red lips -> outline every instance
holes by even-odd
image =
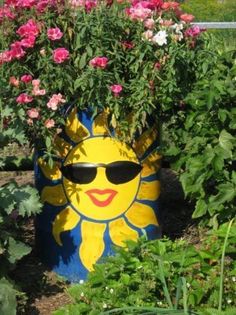
[[[117,193],[118,192],[111,189],[106,189],[102,190],[98,189],[92,189],[85,192],[90,198],[95,205],[100,207],[104,207],[110,204]]]

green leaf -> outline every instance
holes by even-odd
[[[79,64],[79,68],[82,69],[86,66],[87,62],[86,63],[87,57],[87,52],[83,53],[83,54],[80,59]]]
[[[15,263],[23,257],[31,252],[31,248],[23,243],[15,240],[11,237],[9,237],[8,242],[8,258],[9,262],[13,264]]]
[[[225,130],[222,130],[219,137],[219,143],[222,148],[231,153],[233,148],[233,141],[235,141],[235,138],[229,133]]]
[[[199,199],[196,204],[195,210],[192,215],[192,218],[198,218],[206,214],[207,210],[207,206],[206,202],[202,199]]]
[[[1,278],[0,281],[0,314],[3,315],[16,315],[16,305],[17,307],[16,298],[16,291],[13,287],[11,283],[4,278]]]

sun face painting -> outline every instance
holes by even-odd
[[[38,243],[46,261],[55,271],[73,281],[86,278],[87,272],[92,270],[95,263],[103,256],[112,254],[113,245],[125,246],[125,241],[130,240],[136,241],[145,231],[148,238],[157,238],[160,234],[160,227],[157,219],[158,201],[160,193],[159,168],[160,170],[161,157],[156,150],[158,136],[155,128],[151,128],[138,137],[132,146],[120,141],[116,136],[116,130],[109,130],[106,111],[100,113],[93,120],[90,114],[85,112],[77,113],[77,109],[73,109],[68,116],[64,131],[54,142],[59,155],[51,169],[39,155],[36,165],[36,183],[40,191],[41,198],[44,203],[44,208],[42,214],[38,216],[36,223],[36,235]]]

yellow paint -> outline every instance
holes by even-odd
[[[155,200],[159,197],[160,193],[160,181],[156,180],[155,181],[147,182],[142,181],[141,184],[141,186],[137,196],[137,199],[144,200],[150,200],[154,201]]]
[[[125,241],[130,240],[137,241],[138,237],[139,237],[138,232],[129,227],[123,218],[119,218],[109,223],[109,227],[110,235],[112,242],[117,245],[123,247],[125,246]]]
[[[105,111],[96,116],[92,125],[92,131],[93,135],[97,136],[100,135],[109,135],[110,133],[108,125],[108,123],[107,119],[108,113]]]
[[[90,134],[87,128],[78,120],[77,113],[77,108],[74,108],[69,115],[66,122],[65,129],[66,134],[70,137],[70,139],[76,143],[77,143],[89,136]]]
[[[81,225],[81,229],[82,241],[81,245],[79,249],[79,255],[83,264],[89,271],[93,270],[93,266],[102,255],[105,247],[103,236],[106,228],[106,224],[90,222],[84,220]]]
[[[67,207],[58,214],[55,219],[53,223],[53,228],[52,232],[55,239],[57,243],[61,246],[62,246],[62,244],[60,236],[61,233],[66,231],[71,230],[78,224],[80,220],[80,216],[73,210],[69,207]]]
[[[161,165],[162,156],[159,154],[155,152],[147,156],[142,163],[143,167],[141,174],[142,177],[146,177],[154,174],[160,169]]]
[[[50,180],[58,180],[60,179],[62,175],[60,169],[60,163],[54,162],[52,169],[49,165],[43,158],[39,158],[38,161],[38,163],[45,177],[49,179]]]
[[[140,137],[134,144],[133,147],[138,157],[142,157],[143,155],[150,146],[157,138],[157,131],[154,127],[144,132]]]
[[[144,228],[151,224],[154,225],[158,226],[158,222],[155,214],[152,208],[147,205],[136,202],[130,207],[130,208],[125,215],[130,223],[137,227],[142,228]]]
[[[57,206],[65,205],[67,202],[66,196],[65,196],[63,188],[61,184],[60,185],[50,186],[48,186],[44,187],[41,193],[41,201],[43,202],[47,202],[52,205]]]
[[[99,220],[110,220],[117,217],[126,211],[132,203],[137,193],[140,180],[140,174],[130,181],[129,182],[117,185],[110,183],[106,177],[105,168],[98,166],[96,178],[90,184],[79,184],[73,183],[65,178],[63,182],[66,194],[69,200],[78,211],[89,218]],[[103,163],[107,164],[116,161],[133,161],[138,163],[137,157],[131,148],[124,143],[122,143],[116,139],[108,137],[96,137],[87,139],[78,144],[69,154],[65,161],[64,165],[80,162],[99,163]],[[86,192],[94,189],[105,190],[109,189],[116,192],[116,196],[112,199],[111,203],[106,206],[97,206]],[[107,197],[106,195],[102,196],[95,195],[100,201]]]
[[[57,135],[54,141],[54,147],[56,152],[58,152],[59,156],[63,158],[65,158],[68,153],[72,148],[72,145],[67,142],[62,138],[58,136]]]

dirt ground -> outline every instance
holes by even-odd
[[[25,242],[32,246],[33,250],[30,254],[21,260],[11,276],[16,282],[22,284],[21,289],[25,292],[25,296],[19,296],[19,307],[17,315],[50,315],[53,311],[70,302],[70,298],[66,292],[67,284],[54,273],[50,271],[42,264],[37,256],[36,250],[34,246],[34,227],[33,218],[29,218],[25,223],[23,230],[23,238]],[[193,207],[189,202],[185,200],[181,186],[174,172],[169,169],[162,169],[162,176],[161,212],[161,221],[163,230],[163,234],[173,239],[181,237],[188,238],[194,243],[198,240],[198,235],[191,219],[191,215]],[[0,172],[0,186],[13,179],[21,185],[28,184],[34,184],[33,171],[19,172]]]

